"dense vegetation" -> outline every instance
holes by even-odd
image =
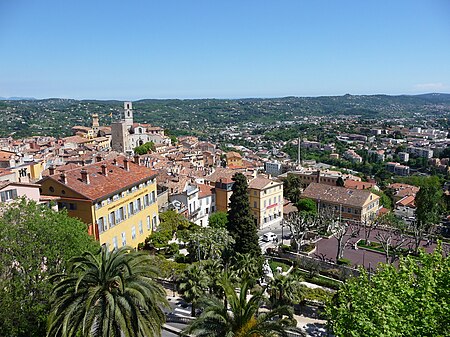
[[[318,115],[357,115],[369,118],[394,117],[403,117],[418,113],[440,116],[450,112],[450,95],[442,94],[429,95],[401,96],[373,95],[369,96],[351,95],[315,97],[291,97],[264,99],[244,99],[228,100],[208,99],[186,100],[160,100],[148,99],[134,102],[135,118],[136,122],[146,122],[172,129],[175,135],[190,133],[206,136],[205,126],[221,127],[227,124],[249,123],[272,124],[276,121],[294,121],[307,116]],[[50,135],[55,136],[70,135],[70,128],[75,125],[91,125],[91,113],[99,113],[101,125],[109,125],[111,121],[119,119],[124,104],[119,101],[107,101],[60,99],[46,99],[42,100],[14,100],[0,101],[0,136],[23,137],[33,135]]]
[[[87,232],[86,225],[76,219],[69,217],[65,211],[56,212],[44,206],[20,200],[11,206],[3,209],[0,219],[0,336],[45,336],[47,317],[50,311],[50,295],[52,287],[49,277],[55,273],[61,273],[66,269],[68,260],[74,256],[86,251],[96,251],[99,247],[98,243],[94,242]]]

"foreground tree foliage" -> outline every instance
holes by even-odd
[[[238,294],[234,286],[227,277],[223,277],[221,284],[226,300],[224,301],[215,297],[205,296],[199,301],[200,305],[203,310],[202,314],[186,328],[184,332],[199,337],[215,337],[219,336],[240,337],[263,337],[288,336],[287,329],[295,329],[296,322],[293,318],[292,311],[288,306],[278,306],[275,310],[260,311],[261,306],[267,303],[267,299],[264,295],[264,290],[257,291],[249,298],[249,283],[245,280],[242,282]]]
[[[248,194],[248,186],[246,178],[242,173],[238,173],[233,176],[234,185],[233,183],[233,193],[230,199],[230,208],[228,212],[228,219],[227,228],[229,233],[235,241],[233,252],[238,253],[245,254],[249,253],[254,256],[261,256],[261,250],[258,243],[257,227],[254,219],[251,213]]]
[[[165,316],[160,307],[168,305],[164,290],[154,279],[157,273],[148,254],[134,251],[131,247],[124,247],[109,252],[107,247],[103,246],[98,254],[86,253],[82,256],[73,258],[70,267],[66,273],[54,275],[53,279],[58,280],[52,291],[52,309],[49,321],[48,336],[61,336],[124,337],[144,337],[159,336]]]
[[[340,289],[326,310],[329,320],[330,327],[336,336],[430,336],[450,336],[450,258],[443,256],[442,251],[439,247],[433,254],[420,253],[418,258],[409,257],[401,259],[398,269],[392,265],[381,265],[375,274],[370,277],[364,270],[360,277],[351,279]]]
[[[0,225],[0,336],[45,336],[47,315],[50,310],[49,299],[52,287],[48,277],[52,274],[62,272],[66,267],[67,261],[72,257],[86,251],[96,251],[99,246],[88,234],[85,224],[68,216],[66,212],[55,212],[47,207],[23,200],[19,200],[11,205],[1,208]]]

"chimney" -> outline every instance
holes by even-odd
[[[117,160],[115,157],[113,160],[113,165],[116,166],[117,166]]]
[[[102,161],[102,157],[99,153],[98,155],[97,153],[96,160],[97,163]]]
[[[89,175],[87,171],[88,170],[83,169],[80,171],[81,175],[82,182],[86,184],[90,184]]]
[[[124,158],[123,163],[124,163],[124,167],[125,171],[129,171],[129,162],[127,158]]]
[[[63,171],[60,175],[60,180],[63,184],[67,184],[67,178],[65,173]]]
[[[140,159],[139,161],[140,156],[137,154],[135,154],[134,157],[134,163],[139,166],[140,164]]]
[[[106,164],[102,164],[101,166],[102,176],[103,174],[106,178],[108,175],[107,166]]]
[[[52,164],[49,168],[49,175],[54,175],[55,173],[55,168]]]

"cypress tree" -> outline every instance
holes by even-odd
[[[248,192],[248,186],[246,178],[242,173],[236,173],[232,179],[234,182],[232,190],[234,192],[230,198],[230,208],[228,212],[228,218],[227,229],[235,241],[234,249],[234,253],[248,254],[248,253],[255,257],[261,256],[261,250],[258,243],[257,227],[254,218],[251,213],[250,208]]]

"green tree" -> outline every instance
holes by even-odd
[[[250,254],[251,253],[243,254],[238,253],[233,257],[232,266],[232,272],[236,276],[241,280],[247,280],[252,285],[262,276],[262,272],[263,260],[262,256],[256,257]]]
[[[148,142],[135,148],[134,151],[137,154],[142,155],[146,154],[150,151],[154,151],[156,150],[155,146],[153,142]]]
[[[244,280],[241,284],[239,294],[236,293],[234,285],[228,279],[224,278],[222,282],[222,287],[226,298],[226,302],[214,297],[202,297],[200,305],[203,309],[202,314],[185,329],[185,333],[192,334],[198,337],[208,337],[225,336],[248,337],[263,336],[272,337],[279,336],[288,337],[287,330],[295,330],[296,321],[293,319],[292,310],[286,306],[280,306],[275,309],[263,312],[259,310],[262,305],[267,303],[267,299],[264,296],[264,290],[257,291],[249,299],[249,283]]]
[[[416,220],[412,227],[415,241],[415,250],[417,253],[421,241],[425,235],[430,234],[433,228],[439,221],[442,210],[443,194],[440,184],[434,180],[430,180],[421,186],[419,191],[416,195],[415,199],[416,209]]]
[[[141,252],[136,252],[130,247],[121,247],[110,252],[106,246],[102,246],[98,254],[86,253],[82,256],[73,258],[67,273],[53,275],[53,279],[57,281],[52,292],[52,307],[49,319],[48,336],[85,336],[100,337],[119,336],[136,337],[158,336],[165,319],[161,306],[168,306],[164,289],[153,279],[158,275],[158,271],[154,268],[148,254]]]
[[[272,307],[276,307],[286,305],[292,306],[293,305],[300,302],[303,298],[302,292],[303,290],[299,281],[294,275],[290,274],[284,275],[280,273],[275,273],[274,277],[269,283],[269,288],[270,300]]]
[[[301,187],[300,180],[299,176],[298,176],[294,174],[287,174],[287,176],[285,180],[284,178],[283,185],[283,192],[284,198],[288,199],[289,200],[293,203],[297,203],[300,199],[301,191]]]
[[[392,265],[382,264],[374,275],[370,276],[365,270],[361,270],[361,276],[349,279],[341,288],[326,309],[329,325],[336,336],[419,336],[427,337],[438,336],[450,336],[450,257],[444,257],[440,248],[432,254],[421,252],[417,258],[401,258],[398,268]]]
[[[182,215],[173,210],[169,210],[159,214],[160,223],[159,228],[160,231],[165,231],[165,230],[169,231],[173,234],[175,231],[189,228],[191,226],[188,220]]]
[[[219,211],[214,213],[209,217],[209,226],[213,228],[226,228],[228,220],[226,212]]]
[[[299,212],[303,214],[313,214],[311,215],[317,214],[317,205],[315,201],[311,199],[307,198],[302,198],[304,199],[301,199],[295,204]]]
[[[228,234],[227,230],[223,228],[200,227],[189,231],[184,235],[183,240],[187,242],[187,249],[190,255],[200,260],[215,259],[220,259],[224,250],[228,248],[231,248],[234,243],[234,239]]]
[[[230,198],[230,208],[228,212],[228,220],[227,227],[228,231],[235,241],[234,250],[235,253],[249,253],[255,256],[261,256],[261,250],[258,243],[257,227],[255,220],[251,213],[250,209],[248,191],[247,193],[248,186],[246,178],[242,173],[236,173],[233,177],[233,193]]]
[[[179,284],[178,289],[182,297],[188,302],[192,304],[191,309],[191,316],[195,317],[197,303],[201,296],[205,294],[208,289],[208,285],[209,281],[207,274],[203,268],[203,265],[199,263],[190,266],[185,270],[178,280]]]
[[[81,253],[86,250],[95,251],[100,246],[88,235],[86,225],[79,220],[69,217],[65,211],[57,212],[33,202],[18,200],[11,205],[5,206],[0,210],[0,336],[45,336],[47,315],[50,310],[50,304],[49,299],[52,287],[48,277],[52,274],[61,272],[67,268],[67,263],[70,258]]]

